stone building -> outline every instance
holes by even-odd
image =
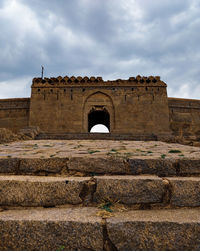
[[[70,135],[81,134],[88,134],[93,126],[97,124],[103,124],[109,129],[110,135],[116,135],[148,138],[149,137],[164,138],[173,135],[186,137],[200,138],[200,100],[168,98],[167,93],[167,85],[157,77],[143,77],[139,76],[135,77],[131,77],[127,80],[103,81],[102,77],[76,77],[41,78],[34,78],[32,84],[32,89],[31,98],[5,99],[0,100],[0,127],[9,128],[15,131],[27,127],[34,126],[38,126],[44,134],[50,134]]]

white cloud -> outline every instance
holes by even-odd
[[[0,99],[9,98],[26,97],[30,97],[31,88],[31,78],[30,76],[26,76],[26,77],[15,79],[10,80],[8,81],[4,81],[0,82],[0,88],[1,90],[0,95]]]
[[[31,8],[23,4],[18,0],[6,0],[4,4],[3,8],[0,9],[0,15],[1,19],[5,20],[9,25],[7,26],[13,26],[13,31],[14,29],[16,33],[20,35],[20,39],[19,44],[24,39],[27,33],[31,33],[33,37],[34,36],[37,35],[40,39],[43,38],[43,33],[39,23],[34,13],[31,9]]]

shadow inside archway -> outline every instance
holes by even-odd
[[[110,129],[110,117],[109,113],[106,110],[102,111],[91,111],[88,115],[88,132],[94,132],[90,130],[95,126],[100,124],[106,127],[107,127],[109,133]]]

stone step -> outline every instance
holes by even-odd
[[[166,206],[175,207],[196,207],[200,206],[200,177],[191,177],[161,178],[153,176],[100,176],[96,178],[96,191],[93,196],[95,201],[99,203],[106,200],[107,197],[112,201],[118,201],[121,203],[128,205],[132,205],[136,204],[145,205],[150,207],[159,202],[160,207]]]
[[[104,174],[115,175],[113,174],[139,175],[144,174],[157,175],[161,177],[170,176],[200,176],[200,159],[161,159],[155,158],[149,159],[130,158],[102,157],[85,157],[85,156],[79,157],[59,158],[0,158],[0,174],[10,174],[33,175],[57,175],[55,174],[75,175],[77,172],[84,176],[89,176],[97,174]]]
[[[8,206],[13,207],[17,206],[28,207],[39,207],[37,206],[50,207],[68,204],[80,204],[87,205],[104,203],[107,201],[114,203],[118,202],[127,205],[138,205],[140,209],[145,205],[149,208],[157,205],[160,207],[195,207],[200,206],[200,177],[174,177],[160,178],[156,176],[119,176],[104,176],[84,177],[52,177],[30,176],[11,176],[0,176],[0,206],[4,207]]]
[[[0,176],[0,206],[19,206],[32,207],[37,206],[50,207],[59,205],[70,204],[82,204],[84,197],[83,199],[84,192],[92,181],[90,181],[90,178],[84,177],[55,177],[21,176]]]
[[[38,140],[50,139],[53,140],[74,140],[72,139],[82,140],[80,139],[89,140],[93,139],[100,140],[121,140],[148,141],[155,141],[157,140],[157,136],[152,134],[145,134],[137,135],[129,134],[109,133],[41,133],[37,135],[35,139]]]
[[[178,210],[160,210],[132,211],[119,213],[114,217],[107,220],[107,234],[110,241],[116,249],[115,250],[121,251],[125,250],[136,251],[145,251],[169,250],[178,251],[176,250],[187,251],[200,251],[200,209],[192,210]]]
[[[0,212],[0,250],[18,250],[22,251],[41,250],[59,250],[70,251],[74,250],[109,251],[113,250],[122,251],[128,250],[133,251],[145,251],[170,250],[199,251],[200,247],[200,210],[196,209],[152,210],[139,210],[114,213],[111,218],[103,219],[99,216],[99,209],[90,207],[84,208],[76,208],[63,208],[20,210],[11,210]]]

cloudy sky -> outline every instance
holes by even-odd
[[[106,80],[140,75],[144,76],[153,75],[160,75],[162,80],[168,84],[168,96],[175,97],[195,98],[200,99],[200,0],[93,0],[0,0],[0,98],[21,97],[29,97],[32,77],[41,76],[41,65],[45,65],[45,77],[58,76],[79,76],[101,76]]]

